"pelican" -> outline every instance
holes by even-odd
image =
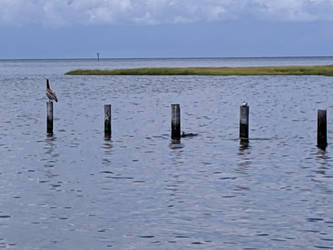
[[[55,92],[50,89],[49,81],[50,80],[46,79],[46,95],[49,99],[51,101],[55,100],[57,102],[58,100]]]

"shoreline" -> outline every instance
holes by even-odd
[[[242,76],[257,75],[312,75],[333,76],[333,65],[320,65],[316,66],[270,66],[248,67],[195,67],[173,68],[169,67],[149,68],[129,68],[109,70],[93,69],[79,69],[67,72],[65,75],[192,75],[215,76],[234,76],[238,75]]]

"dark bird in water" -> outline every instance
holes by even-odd
[[[49,99],[51,101],[55,100],[57,102],[58,100],[56,95],[54,91],[52,91],[49,84],[49,80],[47,78],[46,81],[46,95]]]
[[[196,133],[186,133],[183,131],[181,135],[181,137],[193,137],[199,135]]]

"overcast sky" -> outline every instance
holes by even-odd
[[[102,57],[112,58],[133,57],[182,57],[279,56],[333,56],[333,0],[0,0],[0,59],[13,58],[81,58],[96,57],[96,52],[100,52]]]

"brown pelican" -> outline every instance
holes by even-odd
[[[58,100],[56,95],[55,92],[50,89],[49,81],[50,80],[46,79],[46,95],[49,99],[51,101],[55,100],[57,102]]]

